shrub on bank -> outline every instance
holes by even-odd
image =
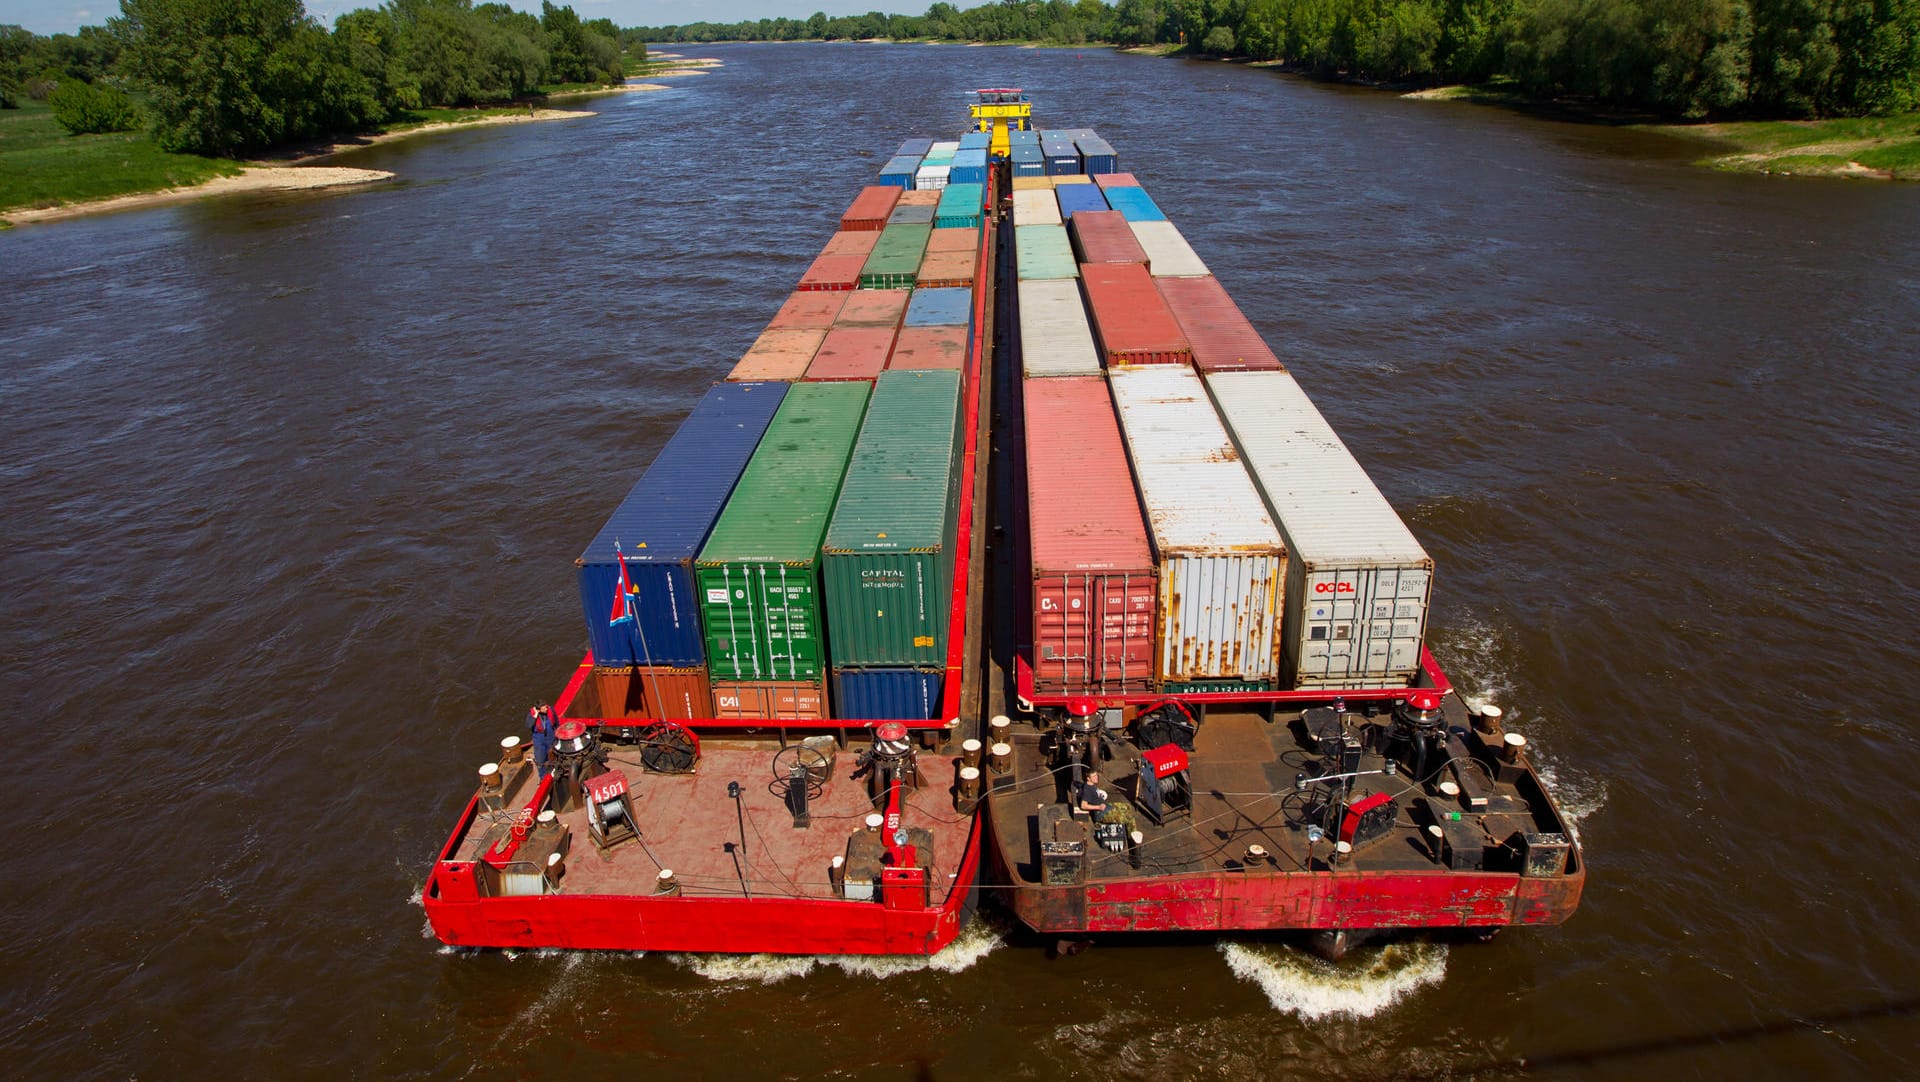
[[[73,135],[94,134],[136,130],[141,124],[140,108],[126,93],[112,88],[97,86],[73,79],[64,79],[47,97],[56,121]]]

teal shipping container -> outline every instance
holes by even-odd
[[[984,185],[976,183],[950,183],[942,192],[933,219],[933,225],[937,228],[978,228],[982,225]]]
[[[795,384],[785,396],[694,564],[710,677],[717,681],[805,681],[821,679],[828,673],[822,631],[819,579],[820,549],[866,407],[870,385],[861,381]]]
[[[891,370],[879,375],[822,548],[830,654],[835,667],[942,666],[946,659],[961,456],[962,374],[951,369]]]

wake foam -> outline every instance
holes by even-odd
[[[1362,948],[1340,963],[1331,963],[1301,951],[1263,944],[1224,942],[1218,946],[1233,974],[1258,985],[1276,1010],[1313,1021],[1337,1015],[1358,1018],[1372,1017],[1421,988],[1439,983],[1445,976],[1447,949],[1427,942],[1394,943],[1378,948]]]
[[[834,967],[851,976],[880,979],[918,972],[958,973],[973,966],[1005,942],[1002,930],[986,920],[974,919],[954,941],[931,956],[895,955],[821,955],[817,956],[764,954],[744,955],[681,953],[667,956],[675,963],[711,981],[771,984],[808,975],[820,966]]]

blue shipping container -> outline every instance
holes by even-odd
[[[914,291],[905,316],[904,325],[909,326],[971,326],[972,290],[965,288],[922,288]]]
[[[894,156],[905,156],[924,157],[932,148],[934,140],[926,138],[924,139],[909,139],[902,143],[896,152]]]
[[[915,156],[900,156],[892,159],[880,170],[879,183],[884,186],[894,186],[910,189],[921,159]]]
[[[1041,149],[1045,162],[1047,175],[1077,175],[1082,167],[1078,152],[1071,143],[1055,143],[1051,144],[1042,142]]]
[[[1016,130],[1008,132],[1009,147],[1017,147],[1025,145],[1038,147],[1040,141],[1039,132],[1032,130]]]
[[[578,583],[594,663],[609,666],[656,665],[687,667],[704,665],[706,658],[690,568],[790,385],[744,382],[717,384],[701,399],[576,562]],[[638,591],[637,620],[617,628],[609,625],[620,576],[613,545],[622,544],[631,585]]]
[[[986,149],[990,147],[991,135],[984,132],[970,132],[962,135],[959,141],[959,149],[963,151],[973,149]]]
[[[1126,221],[1166,221],[1166,217],[1157,205],[1140,187],[1113,187],[1105,190],[1105,197],[1110,207],[1121,212]]]
[[[836,669],[833,677],[834,717],[849,719],[896,719],[932,720],[941,706],[943,675],[940,671],[902,668],[879,668],[875,669]]]
[[[1037,145],[1016,145],[1010,149],[1010,159],[1012,163],[1012,176],[1041,176],[1046,175],[1044,158],[1040,149]]]
[[[950,169],[949,184],[972,184],[985,185],[987,172],[987,152],[983,149],[962,149],[955,153]]]
[[[1111,145],[1098,138],[1081,138],[1074,141],[1082,159],[1084,170],[1088,175],[1118,172],[1117,163],[1117,154]]]
[[[1060,186],[1055,189],[1055,193],[1063,220],[1070,219],[1075,212],[1084,211],[1099,211],[1109,209],[1109,205],[1096,184],[1081,183]]]

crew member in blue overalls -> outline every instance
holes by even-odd
[[[556,724],[550,706],[539,702],[528,711],[528,726],[532,736],[534,760],[540,777],[545,778],[549,773],[550,756],[554,745]]]

